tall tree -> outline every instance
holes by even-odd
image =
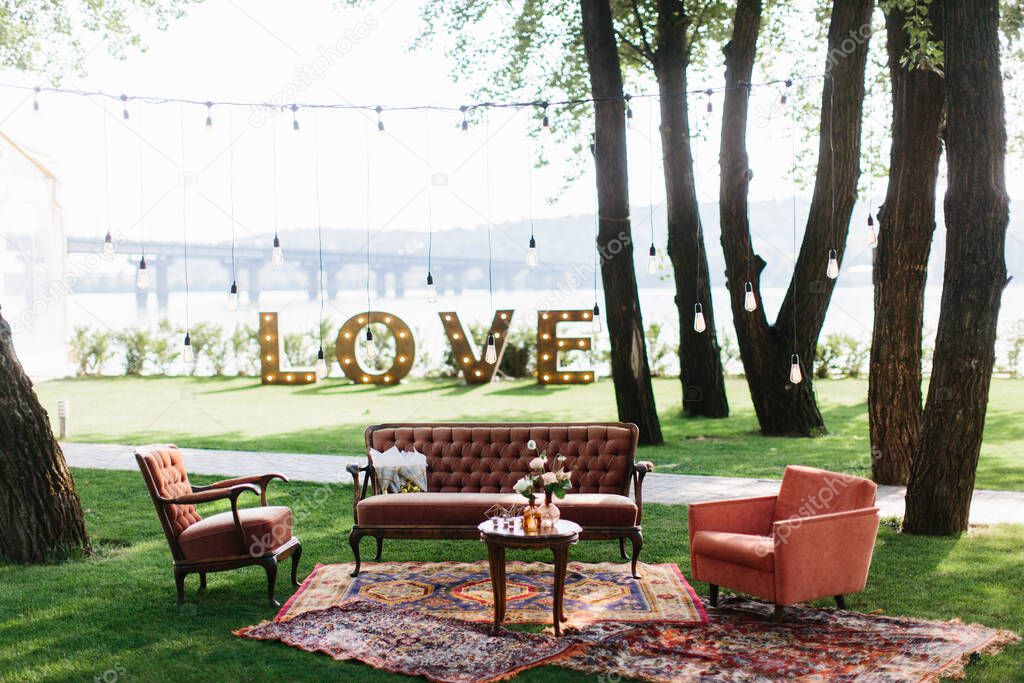
[[[90,551],[81,504],[59,445],[53,435],[47,413],[40,404],[29,380],[15,354],[10,326],[0,314],[0,520],[0,560],[24,563],[34,563]]]
[[[815,184],[804,235],[790,284],[774,324],[769,324],[762,304],[753,313],[744,309],[745,283],[750,282],[760,303],[760,274],[767,262],[753,250],[747,213],[750,178],[746,148],[746,132],[750,84],[760,19],[760,1],[741,0],[737,5],[733,39],[725,46],[726,80],[720,160],[721,166],[720,196],[722,241],[726,264],[726,274],[738,344],[755,411],[763,434],[813,436],[824,432],[825,426],[815,398],[810,367],[835,282],[825,274],[831,249],[842,262],[860,169],[861,121],[865,89],[864,77],[873,0],[833,0],[829,26]],[[803,381],[795,385],[788,380],[792,353],[797,353],[803,368]]]
[[[931,376],[922,424],[920,446],[913,460],[907,494],[904,532],[935,535],[956,533],[967,530],[989,394],[1001,296],[1007,282],[1004,249],[1009,214],[1005,180],[1006,129],[1000,56],[998,0],[944,0],[942,12],[947,116],[946,134],[948,185],[944,201],[947,236],[943,290]]]
[[[882,6],[886,9],[887,52],[892,94],[892,134],[888,189],[878,215],[880,230],[874,264],[874,321],[870,362],[868,400],[873,477],[879,484],[906,485],[919,440],[922,415],[921,367],[924,295],[930,249],[935,229],[936,187],[942,146],[941,135],[945,112],[945,88],[940,69],[942,57],[933,51],[941,42],[941,4],[918,5],[917,0],[894,0]],[[921,15],[921,6],[932,10]]]
[[[607,324],[612,342],[611,362],[619,419],[639,425],[641,443],[658,444],[663,442],[651,381],[634,264],[629,206],[625,112],[621,69],[609,0],[580,0],[582,32],[595,110],[595,162],[597,181],[599,225],[598,244],[604,286]]]

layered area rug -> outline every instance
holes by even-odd
[[[249,639],[278,641],[305,651],[325,654],[337,660],[358,660],[380,670],[425,678],[439,683],[468,683],[496,681],[511,677],[521,671],[562,658],[577,646],[571,641],[538,634],[505,631],[499,636],[490,636],[486,625],[455,621],[404,609],[389,608],[366,600],[355,599],[336,606],[302,613],[287,621],[269,621],[235,631],[236,635]]]
[[[351,578],[352,564],[318,565],[296,593],[282,608],[274,620],[286,620],[303,613],[338,605],[351,598],[358,598],[381,606],[409,608],[441,617],[489,624],[493,619],[492,591],[487,562],[457,563],[396,562],[364,564],[359,577]],[[640,565],[641,580],[631,578],[628,564],[606,563],[591,564],[569,563],[565,588],[565,610],[571,626],[610,620],[621,622],[703,623],[707,618],[702,604],[675,564]],[[507,563],[507,623],[550,624],[552,619],[553,567],[547,563],[511,561]]]
[[[960,677],[971,658],[996,652],[1020,639],[1011,632],[955,622],[928,621],[797,606],[787,608],[784,624],[771,622],[772,605],[735,597],[723,598],[718,609],[708,607],[709,624],[696,626],[607,623],[592,624],[567,635],[585,645],[557,665],[588,673],[665,683],[683,681],[749,682],[785,679],[807,681],[840,681],[863,683],[938,681],[942,677]]]

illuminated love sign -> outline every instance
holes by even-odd
[[[399,383],[410,372],[415,359],[416,345],[410,328],[401,318],[388,312],[372,311],[352,316],[343,324],[338,333],[335,350],[336,359],[348,379],[357,384],[390,385]],[[590,336],[558,337],[558,326],[563,323],[591,322],[593,314],[590,309],[538,310],[537,339],[537,380],[539,384],[587,384],[595,381],[595,373],[591,369],[571,370],[561,368],[565,355],[572,351],[590,351],[592,342]],[[481,384],[491,382],[500,366],[514,309],[496,311],[487,335],[494,338],[495,353],[493,361],[487,361],[485,340],[484,350],[478,355],[455,311],[440,312],[439,317],[452,349],[454,361],[468,384]],[[298,385],[315,383],[318,376],[313,368],[292,368],[285,357],[283,341],[278,328],[278,314],[274,312],[260,312],[259,328],[261,380],[264,385]],[[390,366],[382,371],[365,367],[356,350],[369,324],[380,324],[386,327],[395,343],[395,353]]]

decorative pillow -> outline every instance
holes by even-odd
[[[426,456],[414,450],[410,452],[402,452],[395,445],[382,453],[371,447],[369,454],[380,488],[381,493],[397,493],[418,492],[427,491]]]

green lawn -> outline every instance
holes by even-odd
[[[162,441],[190,447],[298,452],[355,454],[363,452],[362,432],[367,424],[378,422],[443,421],[614,420],[616,415],[610,379],[586,386],[543,388],[528,380],[470,387],[456,380],[415,380],[399,386],[383,388],[352,385],[339,379],[304,387],[263,387],[251,378],[94,378],[42,382],[36,389],[53,417],[58,398],[72,401],[72,440],[136,444]],[[658,379],[655,385],[666,445],[641,449],[640,457],[655,461],[660,472],[766,477],[779,477],[785,464],[808,464],[865,475],[871,470],[866,407],[866,381],[859,380],[818,381],[815,386],[830,435],[815,440],[760,437],[744,380],[728,380],[732,417],[722,420],[682,418],[679,383],[671,379]],[[1024,404],[1024,380],[995,379],[993,383],[977,484],[979,488],[1024,490],[1024,424],[1020,406]]]
[[[231,636],[231,630],[272,616],[264,601],[264,573],[258,568],[211,575],[207,593],[197,593],[198,578],[188,578],[186,607],[177,610],[168,551],[151,504],[137,472],[74,471],[97,554],[91,559],[56,565],[28,567],[0,565],[0,681],[164,681],[409,680],[353,663],[341,663],[276,644],[247,641]],[[881,529],[867,591],[850,597],[851,609],[939,619],[956,618],[1024,632],[1024,615],[1019,600],[1024,580],[1024,526],[981,529],[961,538],[937,539],[901,536],[886,526]],[[296,515],[296,532],[304,542],[303,574],[315,564],[350,561],[346,538],[351,522],[351,487],[275,482],[271,492],[272,503],[291,505]],[[645,560],[653,562],[674,562],[689,574],[685,507],[650,506],[645,517]],[[467,541],[390,541],[385,543],[385,560],[484,560],[482,545]],[[995,658],[985,658],[969,667],[968,681],[1019,681],[1024,667],[1024,647],[1017,645]],[[611,561],[618,556],[615,542],[577,545],[572,557],[584,561]],[[581,674],[546,666],[520,675],[522,681],[586,681]],[[284,600],[292,590],[279,578],[279,599]]]

